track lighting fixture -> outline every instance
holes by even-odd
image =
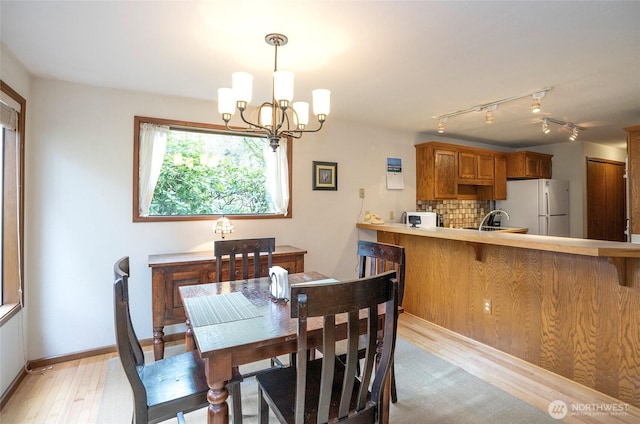
[[[578,135],[578,129],[574,126],[572,130],[572,133],[569,138],[570,141],[575,141]]]
[[[498,108],[497,104],[493,104],[495,105],[491,105],[486,108],[485,121],[487,123],[493,123],[493,111],[494,111]]]
[[[532,98],[533,100],[531,106],[531,112],[534,113],[539,113],[541,110],[541,101],[540,99],[546,95],[546,91],[541,91],[532,94]]]
[[[544,120],[543,118],[542,130],[544,134],[548,134],[550,132],[550,128],[549,127],[547,118],[545,118]]]
[[[433,118],[438,119],[438,133],[444,133],[444,124],[447,118],[472,112],[485,111],[485,123],[493,123],[493,113],[497,108],[501,104],[529,97],[533,98],[533,103],[531,105],[531,110],[534,114],[540,112],[541,108],[541,98],[545,96],[547,92],[551,91],[554,87],[550,87],[537,90],[534,92],[518,96],[514,96],[493,101],[468,108],[440,115],[433,116]]]
[[[532,103],[531,108],[532,113],[539,113],[541,110],[541,104],[540,99],[534,99]]]
[[[547,117],[542,120],[542,131],[546,134],[550,131],[549,127],[549,123],[554,123],[562,126],[562,130],[570,134],[569,139],[571,141],[575,141],[579,135],[579,131],[583,131],[587,128],[575,124],[575,123],[559,120],[552,118]]]

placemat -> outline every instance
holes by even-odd
[[[240,292],[233,293],[186,298],[185,305],[188,311],[192,327],[197,327],[234,321],[253,318],[261,316],[256,307]]]

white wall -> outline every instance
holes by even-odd
[[[0,327],[0,393],[4,393],[16,376],[18,376],[23,366],[25,355],[25,347],[23,341],[23,332],[26,327],[26,315],[25,310],[21,310],[8,321]],[[29,116],[30,98],[30,77],[26,70],[4,46],[0,43],[0,79],[7,84],[15,91],[27,100],[27,116]],[[29,131],[27,127],[26,135],[29,136]]]
[[[133,320],[140,338],[151,338],[151,272],[146,263],[149,254],[213,249],[212,222],[132,223],[132,188],[133,116],[138,115],[201,122],[219,123],[215,105],[211,102],[99,88],[35,78],[32,85],[31,126],[27,157],[27,221],[29,228],[26,244],[26,258],[29,312],[28,356],[33,359],[67,354],[114,344],[112,296],[112,267],[115,260],[125,255],[130,255],[132,270],[131,292]],[[414,135],[341,122],[330,116],[324,130],[294,142],[293,193],[293,218],[278,220],[237,220],[233,237],[275,236],[278,244],[287,244],[306,249],[305,268],[339,278],[355,277],[356,222],[362,209],[378,211],[385,216],[392,209],[398,217],[401,211],[415,206],[415,172]],[[312,191],[311,186],[312,160],[338,162],[338,191]],[[385,189],[385,160],[387,156],[401,157],[405,166],[405,190],[391,191]],[[358,187],[366,189],[364,203],[358,197]]]

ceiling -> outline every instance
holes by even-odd
[[[92,85],[212,100],[211,123],[222,123],[215,106],[217,88],[231,85],[231,72],[242,70],[254,73],[254,104],[270,98],[270,72],[273,68],[273,48],[263,41],[266,33],[279,32],[289,36],[289,43],[279,50],[278,67],[296,73],[295,99],[310,101],[312,88],[329,88],[333,94],[328,126],[332,118],[429,135],[437,133],[437,116],[515,96],[527,97],[500,105],[494,113],[494,124],[485,124],[484,113],[474,111],[447,119],[444,136],[514,148],[568,142],[568,134],[553,123],[549,135],[540,131],[543,116],[584,126],[578,140],[624,147],[626,127],[640,124],[640,1],[567,2],[483,1],[162,1],[0,1],[0,6],[0,41],[35,76]],[[541,114],[530,113],[531,94],[549,86],[554,88],[543,97]]]

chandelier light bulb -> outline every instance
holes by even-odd
[[[294,73],[287,71],[275,71],[273,75],[274,83],[274,99],[279,103],[281,108],[286,108],[293,98],[294,86]]]
[[[330,101],[331,91],[327,89],[316,89],[312,91],[313,103],[313,112],[318,118],[322,122],[325,120],[330,111]]]
[[[234,72],[232,75],[232,86],[236,99],[237,103],[244,102],[239,106],[245,107],[252,99],[252,95],[253,75],[249,73],[245,72]]]
[[[304,129],[307,124],[309,120],[309,103],[305,102],[294,102],[292,106],[295,112],[293,116],[294,118],[294,123],[298,129]]]
[[[260,124],[265,127],[270,128],[272,127],[272,118],[273,108],[270,106],[262,106],[260,109]]]
[[[218,88],[218,112],[222,115],[224,120],[228,121],[234,113],[236,105],[236,101],[233,89],[229,88]]]

